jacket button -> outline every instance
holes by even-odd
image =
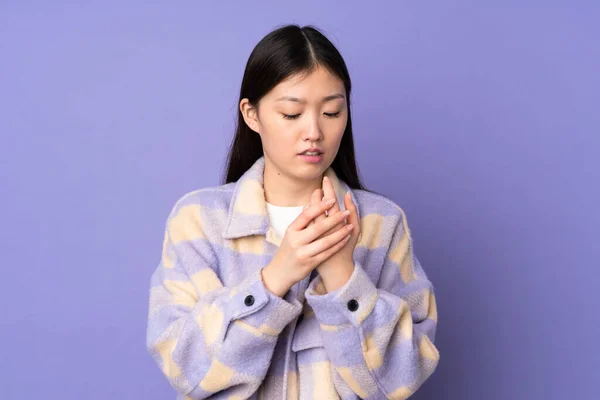
[[[358,310],[359,306],[358,300],[352,299],[347,304],[348,309],[352,312]]]
[[[254,297],[251,295],[249,295],[245,297],[244,301],[245,305],[249,307],[253,305],[255,301]]]

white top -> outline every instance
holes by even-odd
[[[300,214],[303,210],[303,206],[279,206],[273,205],[267,202],[266,205],[267,211],[269,218],[271,224],[282,239],[288,227]]]

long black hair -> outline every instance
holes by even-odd
[[[267,34],[254,48],[247,62],[241,86],[239,100],[247,98],[252,105],[258,105],[260,99],[278,84],[294,74],[311,72],[318,66],[322,66],[341,80],[345,86],[348,112],[347,124],[336,156],[331,165],[337,176],[354,189],[364,189],[359,176],[355,157],[350,106],[351,80],[344,59],[330,40],[314,26],[285,25]],[[249,128],[243,118],[238,101],[238,111],[236,131],[228,153],[226,170],[223,179],[225,183],[235,182],[264,154],[260,136]]]

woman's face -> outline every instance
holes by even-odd
[[[338,151],[341,140],[346,127],[348,115],[345,89],[342,81],[322,67],[318,67],[307,75],[295,75],[280,83],[261,99],[257,108],[253,107],[244,99],[239,105],[248,126],[260,135],[265,156],[266,167],[293,178],[304,180],[313,180],[319,178],[332,163]],[[319,154],[314,155],[303,153],[312,148]]]

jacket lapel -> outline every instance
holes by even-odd
[[[228,222],[224,235],[224,239],[234,239],[252,235],[265,235],[268,242],[279,246],[282,240],[270,223],[266,208],[266,203],[264,191],[264,165],[265,161],[263,156],[256,161],[242,176],[235,184],[234,190],[228,212]],[[331,167],[326,170],[325,175],[332,181],[340,208],[344,209],[343,197],[349,190],[353,200],[357,205],[355,196],[345,182],[340,181]]]

